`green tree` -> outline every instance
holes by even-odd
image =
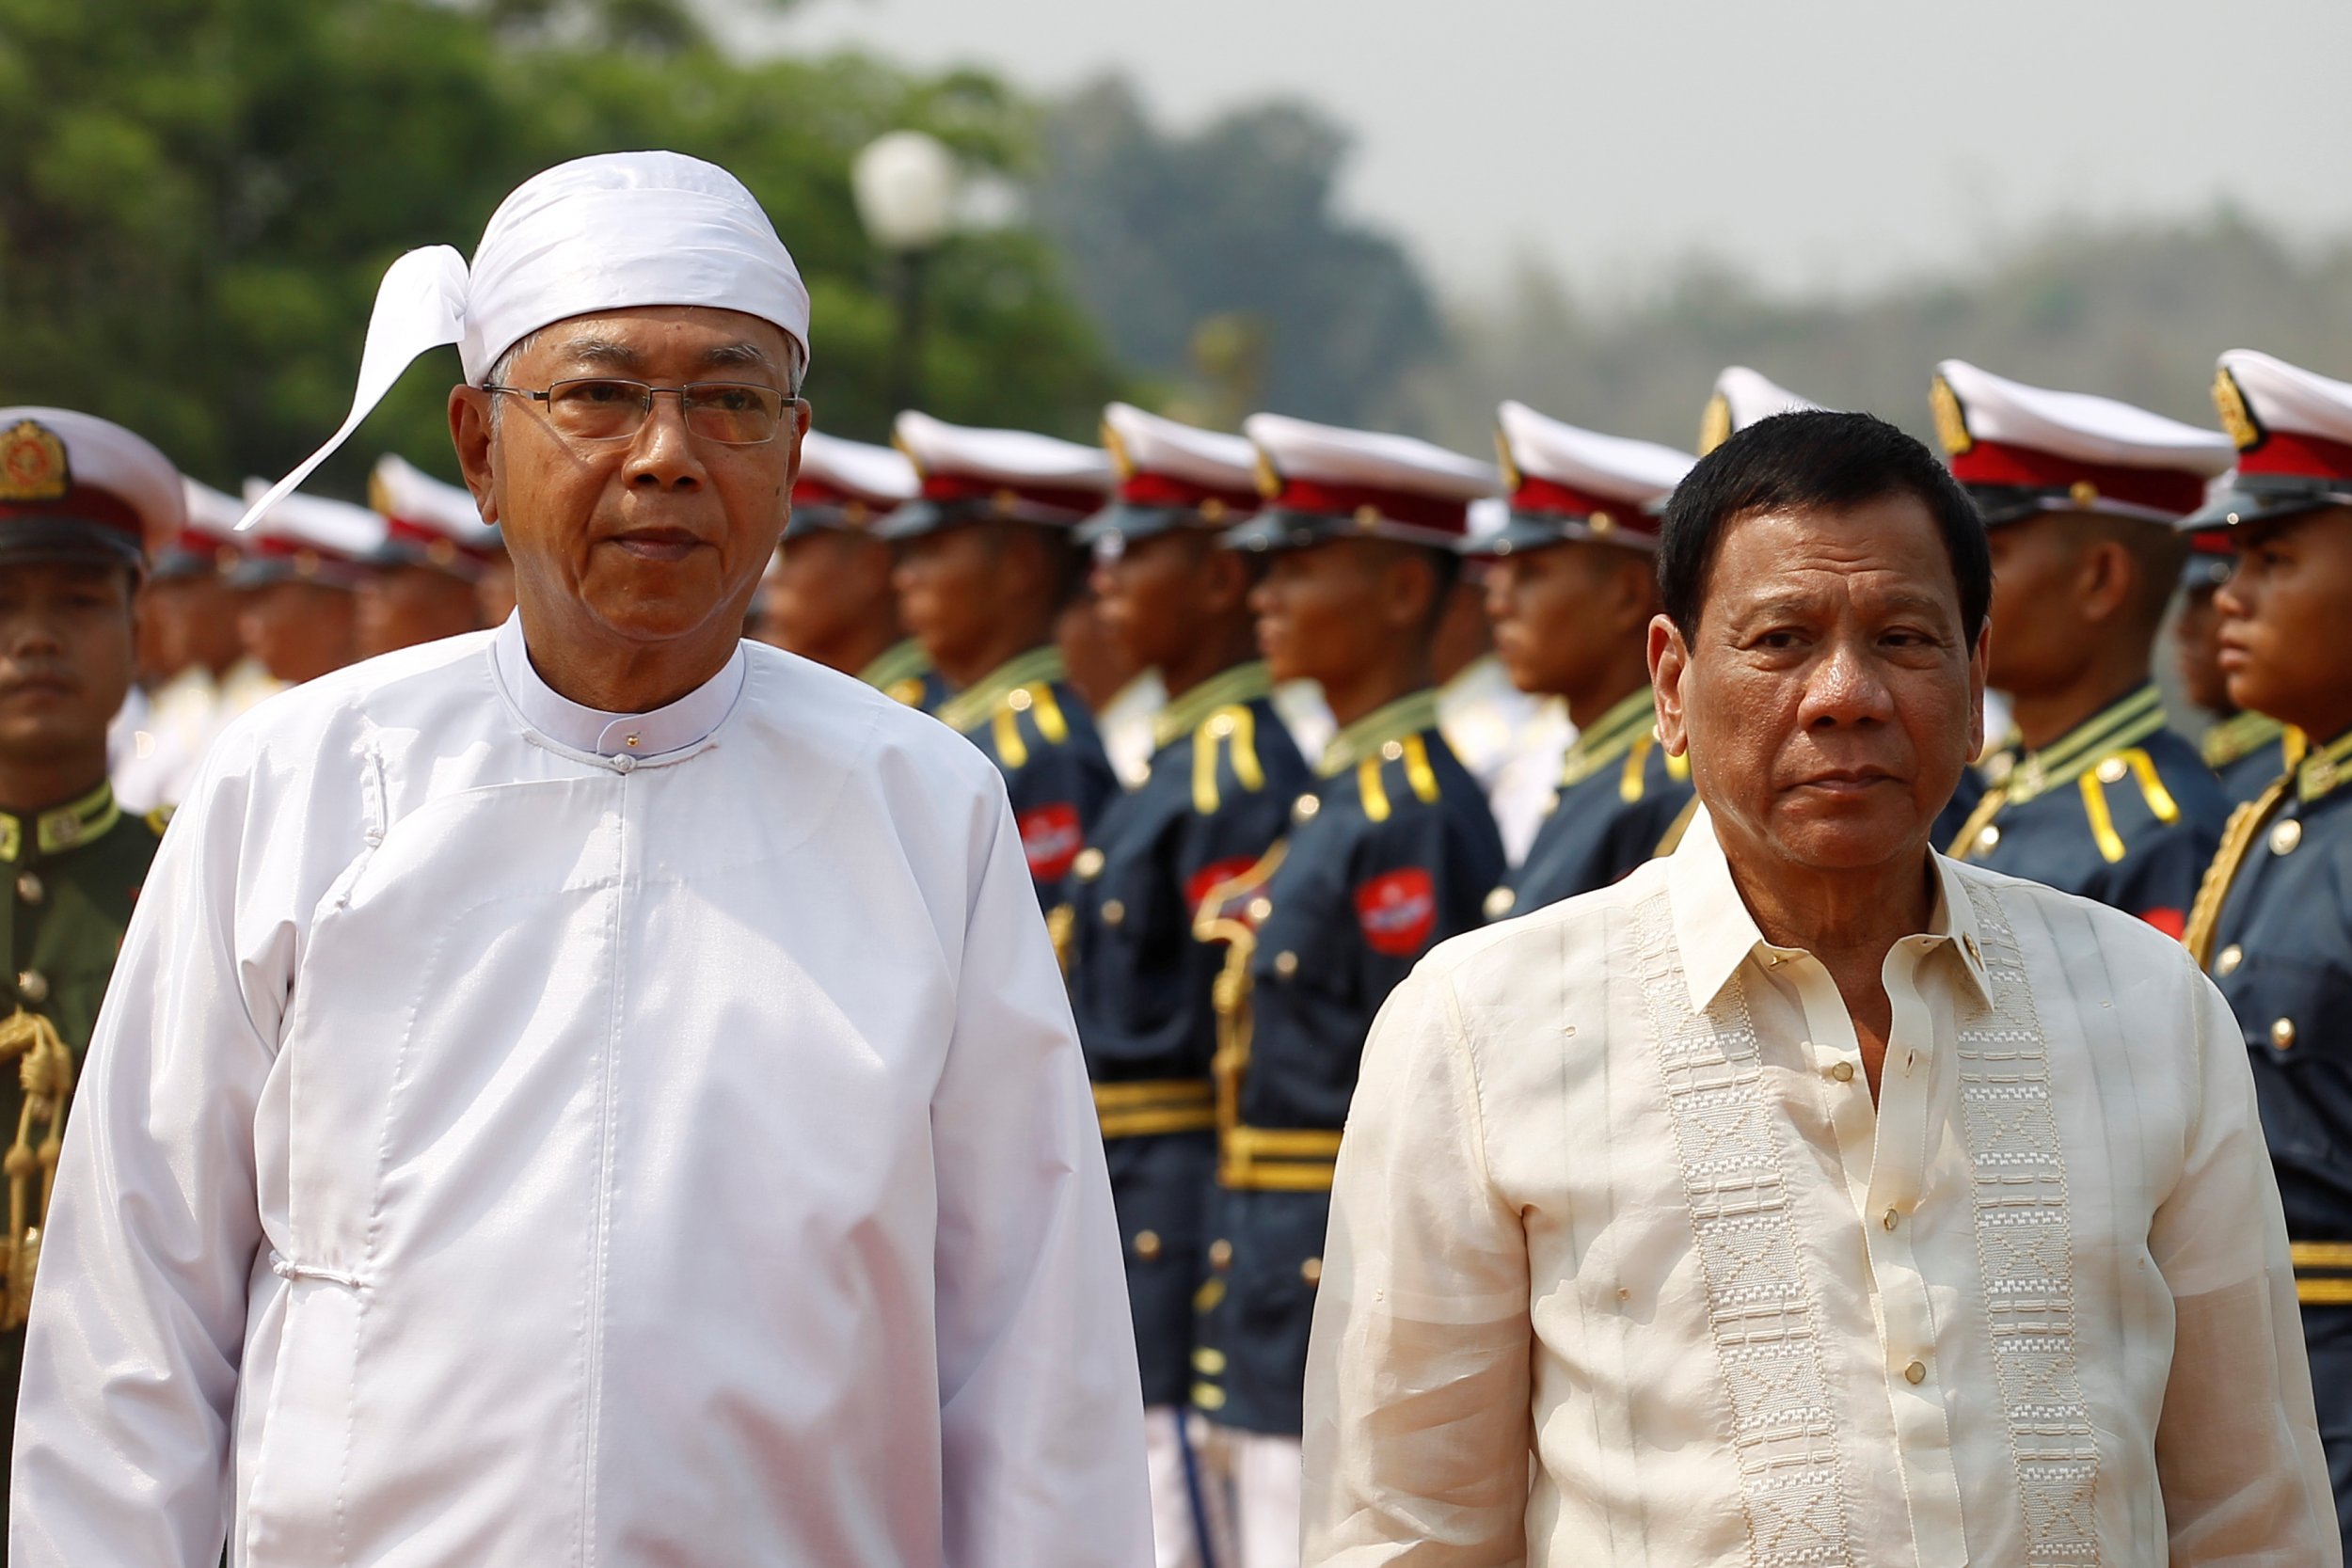
[[[290,465],[337,423],[346,405],[368,309],[384,264],[410,245],[447,242],[469,251],[493,206],[521,178],[558,160],[593,151],[663,146],[724,163],[761,198],[809,278],[817,315],[809,394],[827,428],[874,439],[888,429],[881,380],[891,311],[877,291],[883,265],[855,220],[849,161],[870,137],[900,124],[932,130],[979,168],[1022,169],[1034,141],[1033,111],[996,83],[969,73],[918,79],[868,60],[733,62],[711,47],[680,7],[619,0],[465,8],[408,0],[118,0],[105,7],[0,1],[0,401],[55,403],[105,415],[151,436],[190,472],[222,486]],[[1059,281],[1050,251],[1032,234],[1006,230],[951,240],[934,268],[928,385],[942,417],[1085,433],[1120,383],[1104,345]],[[389,448],[451,472],[442,405],[456,356],[443,350],[410,372],[318,486],[357,495],[373,453]],[[688,24],[662,31],[665,10]]]

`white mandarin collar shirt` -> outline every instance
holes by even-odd
[[[711,686],[641,722],[642,767],[534,685],[512,626],[372,660],[262,705],[215,744],[163,844],[127,933],[72,1113],[23,1361],[8,1560],[21,1568],[111,1563],[204,1568],[260,1568],[341,1563],[1073,1568],[1151,1561],[1138,1377],[1102,1141],[1067,1004],[997,770],[951,731],[850,678],[769,648],[746,649]]]
[[[1611,888],[1444,944],[1394,993],[1372,1035],[1340,1156],[1307,1380],[1308,1563],[1584,1568],[2339,1563],[2341,1549],[2316,1431],[2282,1223],[2238,1032],[2218,994],[2161,933],[2090,902],[1937,858],[1938,902],[1928,931],[1897,943],[1882,969],[1894,1017],[1875,1104],[1851,1018],[1828,972],[1809,954],[1763,942],[1703,814],[1676,852]]]
[[[492,664],[501,689],[526,724],[559,744],[591,755],[644,759],[679,752],[697,745],[713,734],[732,712],[744,688],[746,657],[740,644],[717,674],[676,701],[644,714],[614,714],[572,702],[548,686],[532,662],[522,631],[518,610],[499,626],[492,642]]]

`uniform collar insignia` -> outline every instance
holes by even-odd
[[[922,677],[930,668],[928,657],[914,640],[907,639],[893,645],[858,672],[857,678],[868,686],[886,690],[906,679]]]
[[[2352,732],[2347,732],[2307,756],[2296,770],[2296,787],[2298,800],[2305,803],[2313,802],[2332,793],[2352,778]]]
[[[1565,788],[1575,784],[1622,757],[1640,738],[1653,730],[1656,721],[1653,689],[1646,685],[1610,708],[1591,728],[1581,731],[1565,754],[1560,786]]]
[[[1217,708],[1247,703],[1270,696],[1274,688],[1266,664],[1253,661],[1234,666],[1170,700],[1152,721],[1154,749],[1165,747],[1197,730]]]
[[[2215,723],[2206,733],[2201,744],[2201,752],[2208,767],[2218,768],[2226,767],[2252,753],[2281,735],[2285,727],[2278,721],[2251,710],[2238,712]]]
[[[114,826],[121,815],[109,784],[102,784],[94,790],[72,802],[39,813],[32,820],[32,855],[42,858],[68,850],[98,838]],[[0,812],[0,862],[13,863],[27,858],[26,825],[23,818]]]
[[[1385,745],[1438,727],[1438,702],[1436,690],[1425,689],[1384,705],[1341,730],[1327,748],[1317,769],[1322,777],[1335,777],[1369,758],[1377,756]]]
[[[2150,682],[2104,709],[2048,746],[2022,755],[2006,780],[2007,800],[2013,803],[2026,801],[2050,789],[2071,784],[2106,758],[2135,746],[2164,728],[2166,721],[2158,689]]]
[[[1065,678],[1066,669],[1060,652],[1047,644],[1015,657],[940,705],[936,716],[960,733],[968,734],[989,721],[1016,689],[1035,684],[1050,684]]]

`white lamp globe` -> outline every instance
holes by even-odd
[[[887,251],[907,252],[930,249],[946,236],[954,222],[960,175],[953,153],[937,139],[920,131],[899,129],[879,137],[859,153],[851,168],[852,194],[861,220],[872,237]]]

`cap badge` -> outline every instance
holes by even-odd
[[[1228,514],[1227,504],[1218,498],[1211,497],[1203,499],[1199,508],[1200,515],[1206,523],[1218,524],[1224,521]]]
[[[0,436],[0,500],[14,502],[55,500],[66,497],[72,489],[72,477],[66,451],[61,439],[48,428],[27,418]]]
[[[2089,481],[2076,481],[2069,486],[2069,500],[2077,508],[2090,509],[2097,503],[2100,494],[2096,486]]]
[[[445,539],[437,539],[428,544],[425,550],[425,556],[428,562],[437,567],[446,568],[455,561],[457,552],[453,543]]]
[[[1381,519],[1381,514],[1375,506],[1365,504],[1356,508],[1353,516],[1353,520],[1359,529],[1369,531],[1377,528]]]
[[[1733,433],[1731,409],[1727,397],[1720,391],[1711,396],[1703,411],[1696,450],[1702,457],[1724,444]]]
[[[1947,454],[1951,456],[1964,455],[1973,449],[1976,440],[1968,429],[1963,405],[1947,380],[1939,374],[1932,382],[1930,400],[1937,435]]]
[[[1110,457],[1118,479],[1122,482],[1132,481],[1137,473],[1136,467],[1120,433],[1105,420],[1101,426],[1102,443]]]
[[[1257,487],[1261,495],[1269,499],[1279,496],[1282,488],[1281,479],[1267,456],[1262,451],[1257,454],[1255,474]]]
[[[2262,444],[2266,434],[2254,416],[2231,371],[2225,367],[2217,372],[2213,389],[2213,397],[2225,431],[2240,451],[2249,451]]]
[[[1613,531],[1616,526],[1616,521],[1611,514],[1605,511],[1597,511],[1588,515],[1587,526],[1595,535],[1605,535]]]
[[[1522,476],[1515,462],[1505,433],[1498,427],[1494,436],[1494,444],[1504,487],[1507,492],[1516,492],[1522,484]]]
[[[865,503],[853,500],[846,503],[843,508],[843,516],[846,523],[852,528],[863,529],[870,519],[870,510]]]

